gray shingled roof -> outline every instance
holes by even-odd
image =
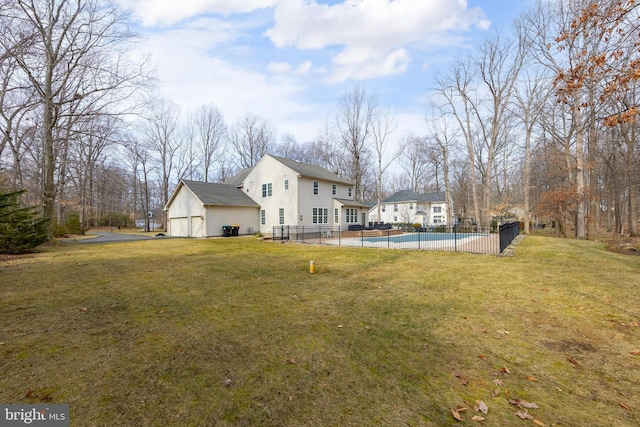
[[[331,182],[353,185],[353,183],[326,169],[321,167],[281,157],[270,155],[273,158],[303,176],[309,178],[313,178]]]
[[[223,206],[248,207],[258,207],[261,205],[258,204],[241,190],[234,185],[226,184],[210,183],[186,180],[182,180],[185,186],[189,188],[198,198],[204,205]]]
[[[349,199],[333,198],[336,200],[346,206],[347,206],[354,207],[352,206],[364,208],[368,208],[372,207],[370,206],[366,203]]]
[[[341,183],[351,185],[353,185],[353,183],[326,169],[318,166],[300,162],[290,159],[269,154],[268,155],[293,170],[304,177],[317,179],[327,181],[334,183]],[[237,186],[241,186],[248,175],[252,171],[253,167],[244,169],[234,176],[225,181],[225,184]]]
[[[224,184],[232,185],[237,187],[238,186],[242,185],[248,174],[252,171],[252,167],[248,168],[246,168],[242,170],[235,175],[224,182]]]
[[[390,196],[382,201],[382,203],[387,203],[408,202],[412,201],[423,202],[441,202],[445,201],[445,197],[444,192],[422,193],[417,192],[412,190],[402,190]]]

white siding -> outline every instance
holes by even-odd
[[[222,236],[222,227],[229,225],[239,225],[239,235],[252,234],[257,233],[259,229],[259,209],[248,207],[231,207],[211,206],[207,208],[206,220],[207,224],[207,237]]]
[[[344,207],[339,203],[334,200],[335,198],[352,199],[347,196],[349,185],[303,177],[298,180],[299,195],[298,202],[301,220],[296,223],[299,225],[319,225],[313,223],[313,208],[324,208],[328,209],[328,222],[325,224],[331,226],[340,225],[345,225],[344,212]],[[335,208],[339,208],[339,224],[334,223]],[[314,181],[318,181],[318,194],[314,195]],[[334,184],[337,186],[337,195],[332,195],[332,188]]]
[[[269,156],[264,156],[256,165],[246,178],[244,182],[244,192],[259,204],[266,214],[266,220],[264,225],[260,224],[259,211],[257,217],[258,222],[256,232],[259,230],[264,233],[271,233],[274,226],[279,225],[279,209],[284,208],[285,224],[289,225],[297,223],[298,213],[297,199],[298,183],[298,174],[278,161]],[[263,197],[262,185],[272,183],[271,196]],[[285,189],[285,180],[288,180],[288,189]]]

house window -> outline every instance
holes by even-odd
[[[358,223],[358,210],[354,208],[347,208],[346,211],[346,222],[349,223]]]
[[[313,184],[313,193],[314,195],[318,195],[319,193],[319,185],[318,181],[314,181]]]
[[[434,224],[439,224],[443,223],[443,219],[441,215],[437,215],[433,217],[434,221]]]
[[[442,208],[440,206],[436,206],[434,207],[433,208],[433,213],[440,213],[442,212]]]
[[[287,190],[289,189],[289,180],[287,179],[285,180],[284,181],[284,189]]]
[[[339,223],[339,210],[340,209],[336,208],[334,210],[334,223]]]
[[[328,222],[328,209],[326,208],[313,208],[312,213],[312,222],[315,224],[327,224]]]
[[[352,196],[352,187],[348,187],[348,197],[351,198]]]
[[[266,184],[262,184],[262,197],[271,197],[272,195],[272,183],[268,183]]]
[[[284,208],[280,208],[279,211],[279,224],[283,225],[285,223],[285,219]]]
[[[382,205],[381,210],[381,212],[385,212],[386,210],[386,206],[384,205]]]
[[[398,210],[398,205],[396,204],[394,204],[394,212],[397,212]]]
[[[261,210],[260,214],[261,218],[261,225],[265,225],[266,223],[266,212],[265,210]]]
[[[332,184],[332,195],[337,195],[337,186],[336,184]]]
[[[411,202],[409,205],[409,209],[412,210],[413,209],[413,205]]]
[[[394,222],[397,222],[398,221],[397,216],[394,216],[393,219]]]

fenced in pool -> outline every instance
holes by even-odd
[[[284,226],[274,227],[273,240],[288,240],[297,242],[314,243],[341,246],[373,247],[378,248],[423,250],[434,250],[491,254],[500,254],[519,233],[519,223],[508,223],[499,227],[494,226],[493,230],[489,227],[439,227],[435,230],[423,229],[372,229],[350,230],[344,227],[318,226]]]

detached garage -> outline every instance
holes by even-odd
[[[223,226],[235,225],[239,226],[239,234],[252,234],[259,230],[259,205],[242,191],[233,185],[208,183],[185,180],[181,180],[171,196],[164,209],[167,213],[168,227],[167,233],[172,236],[189,237],[210,237],[223,235]]]

